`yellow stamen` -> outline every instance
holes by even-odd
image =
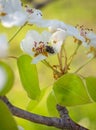
[[[6,16],[6,13],[4,12],[0,12],[0,16]]]

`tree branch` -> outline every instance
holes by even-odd
[[[8,107],[14,116],[18,116],[17,117],[25,119],[35,123],[42,124],[48,126],[53,126],[60,129],[65,130],[65,129],[68,130],[88,130],[88,129],[83,127],[79,125],[73,121],[71,119],[68,114],[68,112],[66,108],[59,105],[57,105],[57,109],[59,113],[61,118],[51,117],[47,117],[31,113],[21,109],[17,107],[12,105],[5,96],[4,97],[0,97],[0,98]]]

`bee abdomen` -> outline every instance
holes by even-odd
[[[51,54],[54,54],[55,53],[54,48],[50,46],[46,46],[46,51]]]

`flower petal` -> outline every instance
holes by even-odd
[[[55,42],[62,41],[63,42],[66,38],[67,34],[66,36],[66,31],[61,29],[59,29],[54,33],[53,33],[50,39],[50,41],[54,43]]]
[[[48,28],[51,33],[52,31],[52,33],[56,31],[57,31],[58,28],[60,28],[64,30],[66,29],[66,24],[63,22],[56,20],[49,20],[49,24],[50,24]]]
[[[73,26],[69,25],[65,25],[68,27],[66,28],[67,30],[66,29],[67,35],[72,36],[73,36],[77,39],[83,42],[85,42],[85,38],[82,36],[80,34],[79,30]]]
[[[3,19],[1,21],[3,26],[8,27],[18,26],[22,26],[27,20],[27,16],[22,12],[18,12],[17,10],[17,12],[10,14],[7,15],[1,18]]]
[[[43,31],[41,35],[43,40],[43,42],[47,43],[49,40],[52,34],[51,33],[47,31]]]
[[[21,44],[20,44],[20,46],[22,50],[29,54],[29,55],[34,55],[34,52],[32,51],[33,45],[34,44],[34,41],[32,41],[32,39],[29,38],[22,40]],[[31,41],[30,41],[31,40]]]
[[[3,7],[3,11],[6,15],[0,17],[1,18],[1,22],[3,26],[8,27],[18,26],[22,26],[27,20],[27,15],[25,11],[23,9],[21,5],[21,4],[20,0],[15,0],[17,1],[11,0],[6,0],[5,2],[4,0],[3,4],[1,0],[0,3],[1,7]]]
[[[61,49],[61,47],[63,43],[64,42],[60,41],[55,44],[52,44],[52,46],[54,49],[55,53],[59,53]]]
[[[38,31],[32,30],[33,31],[29,30],[26,35],[26,37],[29,37],[33,39],[33,40],[38,42],[42,40],[42,39],[41,35],[37,32]]]
[[[43,60],[47,58],[47,57],[40,54],[41,55],[36,56],[32,61],[32,64],[37,64],[38,62]]]

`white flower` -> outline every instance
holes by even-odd
[[[94,33],[93,33],[92,29],[88,29],[83,27],[84,26],[79,27],[80,35],[84,37],[85,39],[85,41],[81,44],[88,49],[90,50],[87,52],[87,56],[88,58],[92,58],[92,57],[96,56],[96,34]]]
[[[56,20],[41,20],[41,22],[40,20],[41,24],[39,23],[40,26],[43,27],[48,27],[49,31],[49,32],[53,33],[57,31],[59,29],[61,29],[65,31],[67,36],[72,36],[76,39],[82,41],[80,42],[85,42],[85,38],[82,36],[81,36],[80,32],[76,27],[66,24],[63,22]]]
[[[0,37],[0,58],[5,57],[7,56],[8,52],[9,45],[8,44],[6,36],[3,34],[1,34]]]
[[[28,22],[29,24],[33,24],[40,25],[38,24],[42,22],[40,22],[42,19],[42,12],[40,10],[33,8],[30,7],[26,5],[25,8],[28,18]]]
[[[86,32],[85,36],[86,42],[88,45],[93,47],[96,48],[96,34],[91,31],[92,32]]]
[[[82,41],[80,42],[85,42],[85,38],[82,36],[81,35],[79,30],[75,27],[67,24],[66,27],[66,29],[65,29],[68,36],[72,36],[76,39]]]
[[[20,0],[0,0],[0,7],[2,7],[2,10],[0,10],[0,15],[1,13],[0,17],[2,25],[6,27],[21,26],[27,21],[27,15],[25,11],[23,9],[21,5],[21,4]]]
[[[37,33],[39,32],[33,31],[28,31],[27,35],[26,35],[25,39],[22,40],[21,45],[21,49],[30,55],[34,57],[34,60],[33,58],[32,63],[36,64],[38,62],[45,59],[46,58],[47,58],[50,53],[55,53],[54,52],[54,49],[53,52],[52,51],[52,47],[50,47],[48,41],[49,43],[49,39],[51,35],[49,32],[45,32],[45,31],[41,34]],[[50,50],[51,48],[51,52],[49,52]]]
[[[0,66],[0,90],[1,92],[4,87],[7,80],[7,76],[6,72],[3,67]]]
[[[58,28],[60,28],[64,30],[66,29],[66,24],[65,23],[58,20],[49,20],[44,22],[48,22],[49,24],[48,28],[51,33],[52,31],[52,33],[57,31]]]
[[[66,31],[61,29],[58,29],[55,33],[54,32],[50,38],[50,42],[51,42],[54,49],[57,54],[60,50],[63,43],[67,36],[66,33]]]

